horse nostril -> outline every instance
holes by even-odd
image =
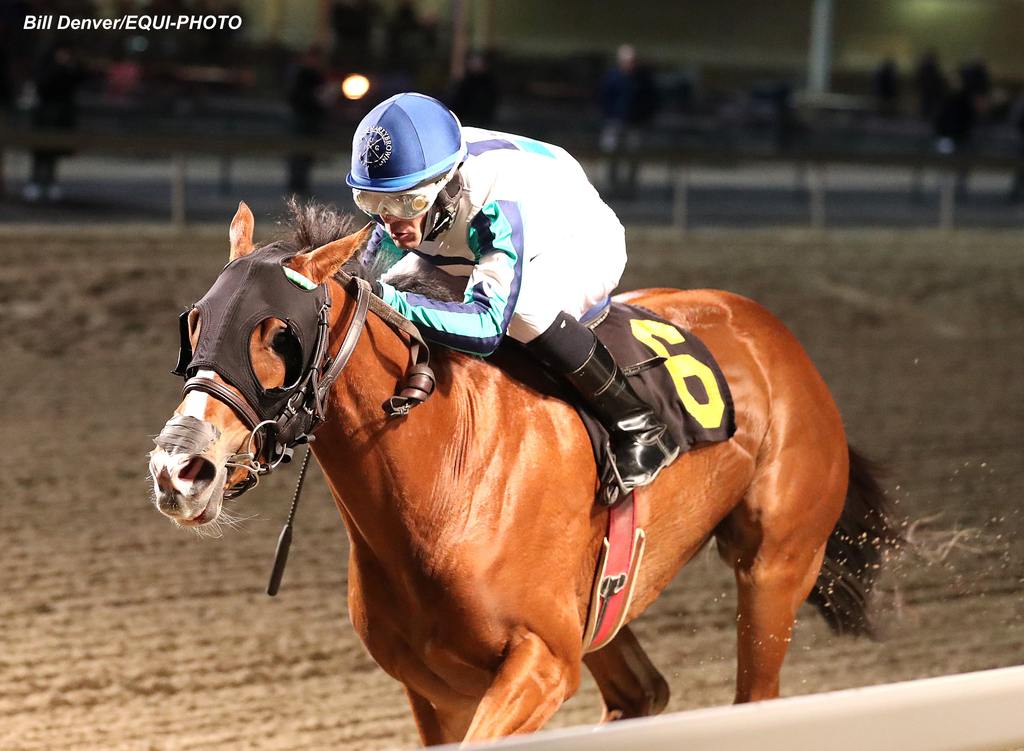
[[[216,469],[212,462],[200,456],[193,456],[189,462],[182,467],[178,473],[178,479],[200,485],[204,485],[213,481],[216,475]]]
[[[162,468],[156,473],[155,480],[158,490],[166,492],[173,490],[173,480],[166,467]]]

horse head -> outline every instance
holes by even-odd
[[[254,217],[244,201],[230,224],[230,260],[205,296],[181,316],[181,354],[176,372],[187,379],[182,400],[156,439],[149,463],[156,508],[183,527],[219,529],[218,520],[231,521],[222,511],[224,502],[251,487],[259,476],[287,456],[289,442],[303,435],[302,417],[326,349],[330,298],[326,283],[367,239],[367,227],[306,251],[284,241],[257,248],[253,242]]]

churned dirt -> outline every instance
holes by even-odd
[[[0,749],[374,749],[412,746],[418,740],[399,686],[374,665],[348,626],[345,601],[347,541],[340,520],[320,478],[311,472],[282,593],[274,601],[262,594],[280,525],[286,513],[295,471],[282,471],[237,503],[236,512],[254,517],[216,541],[177,529],[150,505],[145,453],[176,403],[180,382],[168,374],[176,357],[176,314],[209,286],[226,256],[226,226],[179,236],[144,230],[0,231],[0,415]],[[652,231],[631,234],[632,260],[622,286],[715,286],[747,294],[770,307],[796,332],[832,387],[854,444],[891,467],[887,486],[928,554],[905,556],[885,577],[883,592],[889,638],[881,643],[833,638],[813,611],[803,610],[782,683],[787,695],[1024,663],[1024,460],[1021,449],[1024,420],[1024,256],[1020,233],[841,233],[823,236],[799,232],[700,233],[684,238]],[[734,687],[734,599],[731,575],[709,551],[686,568],[634,628],[673,688],[672,710],[728,703]],[[600,711],[590,677],[551,725],[592,723]]]

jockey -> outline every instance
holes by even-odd
[[[354,135],[351,168],[346,180],[357,206],[377,223],[366,252],[387,255],[396,262],[373,287],[383,300],[419,327],[427,340],[483,357],[493,353],[506,333],[567,380],[610,433],[612,453],[624,488],[647,484],[678,455],[678,447],[650,407],[638,397],[612,356],[585,324],[603,312],[620,278],[626,259],[623,227],[592,186],[579,163],[560,147],[514,135],[462,126],[454,114],[436,99],[416,93],[399,93],[376,106],[362,119]],[[445,302],[396,289],[387,280],[427,272],[465,289],[461,302]]]

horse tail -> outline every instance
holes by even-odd
[[[879,467],[851,448],[849,452],[849,481],[844,508],[835,528],[827,541],[825,557],[819,577],[808,599],[820,612],[835,633],[878,638],[872,605],[872,591],[889,553],[900,547],[905,540],[897,525],[889,502],[878,481]]]

